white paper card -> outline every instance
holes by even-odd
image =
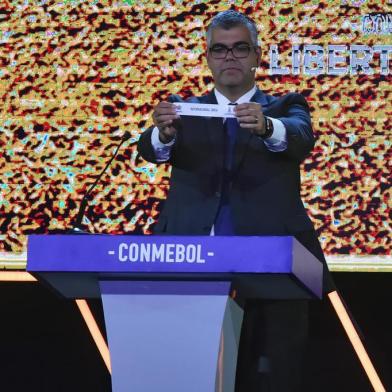
[[[236,117],[234,113],[234,105],[228,105],[208,104],[176,102],[174,104],[177,114],[187,116],[217,117],[232,118]]]

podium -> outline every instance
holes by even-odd
[[[255,298],[281,299],[320,298],[322,294],[322,264],[293,237],[251,237],[80,235],[31,235],[28,240],[27,270],[51,286],[66,298],[91,298],[102,297],[112,368],[112,386],[114,392],[201,392],[233,392],[234,388],[238,346],[243,314],[241,306],[246,299]]]

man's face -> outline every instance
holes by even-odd
[[[252,67],[257,67],[260,63],[260,52],[259,48],[255,49],[252,43],[249,31],[245,26],[237,26],[228,30],[217,28],[212,30],[211,41],[207,55],[207,62],[213,76],[216,87],[221,90],[228,88],[238,88],[245,91],[253,87],[255,80],[255,73]],[[240,50],[239,52],[241,56],[241,49],[242,48],[247,45],[250,47],[249,55],[243,58],[236,58],[230,50],[226,57],[217,59],[213,55],[210,50],[212,48],[220,48],[224,46],[228,48],[232,48],[236,45]]]

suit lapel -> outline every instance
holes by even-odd
[[[257,89],[250,101],[252,102],[256,102],[261,104],[263,108],[269,105],[266,94],[264,94],[261,90]]]
[[[215,162],[218,168],[221,168],[223,164],[223,148],[224,142],[223,119],[218,117],[206,117],[207,132],[208,136],[212,144],[216,148],[216,152],[214,155]],[[200,102],[208,104],[218,104],[213,90],[209,94],[200,98]]]
[[[233,168],[233,172],[237,171],[243,158],[249,142],[253,134],[247,129],[238,128],[237,137],[235,146]],[[269,103],[265,94],[261,90],[257,89],[257,90],[253,96],[250,101],[252,102],[256,102],[262,105],[263,112],[265,111]]]

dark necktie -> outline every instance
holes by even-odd
[[[234,155],[234,149],[237,132],[239,125],[236,118],[227,118],[224,125],[224,166],[222,186],[220,203],[217,216],[214,225],[214,231],[215,235],[235,235],[231,209],[229,204],[231,183],[233,161]]]
[[[225,168],[230,171],[232,168],[234,152],[234,148],[237,132],[239,126],[238,122],[236,118],[227,118],[224,125],[225,131]]]

